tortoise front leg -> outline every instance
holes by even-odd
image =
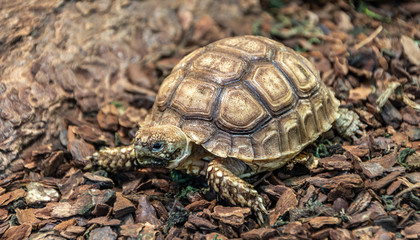
[[[253,186],[237,176],[244,174],[247,168],[243,162],[233,159],[225,159],[217,158],[208,163],[207,173],[207,177],[209,185],[224,198],[230,201],[234,205],[240,204],[242,206],[250,207],[257,215],[261,224],[265,223],[263,215],[268,213],[264,205],[263,199],[255,189],[253,189]]]
[[[106,148],[96,152],[91,156],[87,158],[91,162],[83,168],[86,170],[88,170],[92,168],[97,167],[101,168],[107,171],[114,172],[122,170],[128,171],[134,169],[137,162],[136,159],[136,155],[133,146],[125,146],[121,147],[111,148]]]

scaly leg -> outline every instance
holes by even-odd
[[[133,146],[123,146],[125,147],[110,148],[106,148],[96,152],[91,156],[87,158],[91,162],[83,169],[88,170],[94,167],[98,167],[110,172],[114,172],[122,170],[128,171],[133,169],[137,163],[135,153]]]
[[[359,129],[365,126],[364,124],[360,122],[359,117],[356,113],[350,110],[344,108],[340,108],[338,109],[340,116],[334,123],[334,127],[340,134],[340,135],[346,138],[352,138],[354,141],[356,138],[355,134],[363,135],[363,132]]]
[[[265,223],[263,214],[268,214],[262,198],[256,190],[254,190],[252,185],[239,178],[238,176],[244,174],[248,167],[242,162],[234,159],[226,159],[216,158],[209,163],[207,170],[207,177],[209,185],[224,198],[230,201],[234,205],[240,204],[242,206],[250,207],[257,215],[261,224]]]

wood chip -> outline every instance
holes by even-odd
[[[312,227],[317,229],[322,227],[326,225],[337,225],[341,223],[341,219],[340,219],[336,217],[318,216],[320,217],[315,217],[308,220],[310,221],[308,221],[311,226]]]
[[[238,227],[244,224],[245,220],[245,217],[249,216],[251,214],[251,210],[249,208],[235,207],[230,207],[216,206],[214,209],[212,215],[211,213],[212,218],[216,219],[224,223],[229,224],[233,226]]]
[[[113,215],[117,218],[118,218],[124,215],[135,211],[135,206],[131,201],[126,198],[120,193],[117,192],[116,195],[116,200],[113,206]]]

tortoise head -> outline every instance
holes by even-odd
[[[141,167],[166,167],[172,169],[177,167],[181,161],[190,155],[191,149],[191,144],[189,139],[181,129],[175,126],[169,125],[161,125],[159,126],[155,126],[139,129],[136,134],[133,145],[136,155],[137,165]]]

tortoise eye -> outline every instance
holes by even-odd
[[[161,142],[157,142],[153,144],[152,149],[153,152],[157,152],[162,150],[164,146],[165,145]]]

